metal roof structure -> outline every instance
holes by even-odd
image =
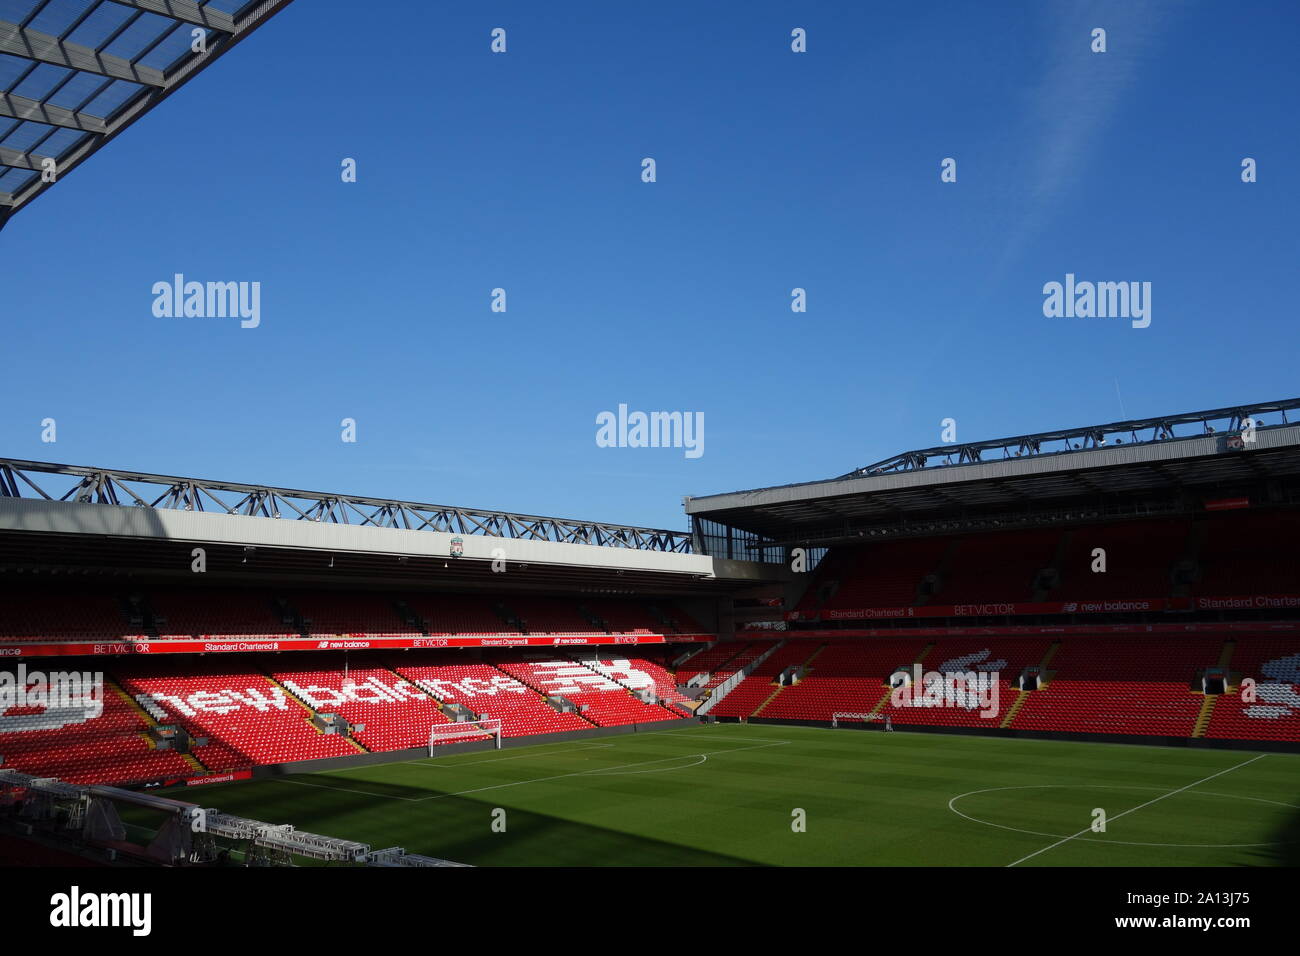
[[[701,555],[688,532],[300,490],[0,458],[0,577],[122,576],[191,577],[194,546],[206,552],[206,581],[327,583],[346,587],[393,586],[462,592],[511,590],[611,594],[709,594],[761,585],[775,578],[776,567]]]
[[[1287,420],[1287,411],[1300,408],[1299,399],[1153,418],[905,453],[834,479],[692,498],[686,504],[704,553],[714,554],[742,558],[768,546],[846,543],[867,537],[971,531],[1188,512],[1207,497],[1243,493],[1278,504],[1300,505],[1300,425]],[[1240,437],[1249,417],[1255,426],[1248,442]],[[956,459],[949,464],[933,461],[939,455]]]
[[[293,1],[289,0],[0,0],[0,230],[13,214],[62,179],[95,152]]]
[[[374,528],[433,532],[684,554],[691,554],[691,538],[686,532],[386,499],[345,495],[13,459],[0,459],[0,498],[28,498],[190,512],[200,512]]]
[[[921,469],[983,462],[986,452],[1000,452],[1002,460],[1122,445],[1128,439],[1130,444],[1150,443],[1208,434],[1239,432],[1247,425],[1267,425],[1267,413],[1277,413],[1282,424],[1288,424],[1287,412],[1300,409],[1300,398],[1276,402],[1260,403],[1143,419],[1139,419],[970,443],[944,445],[903,453],[843,475],[843,479]],[[1194,435],[1178,434],[1178,428],[1189,425],[1197,426]]]

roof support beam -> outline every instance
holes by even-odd
[[[149,67],[139,66],[119,57],[100,53],[89,47],[61,41],[56,37],[21,27],[6,21],[0,21],[0,52],[41,62],[117,79],[121,79],[156,88],[164,88],[168,85],[161,71]]]
[[[0,146],[0,165],[15,168],[41,171],[43,161],[47,159],[55,160],[57,172],[57,160],[53,157],[49,157],[35,153],[26,153]]]
[[[202,7],[192,0],[112,0],[115,4],[165,16],[179,21],[229,33],[235,32],[235,22],[232,15],[223,11]]]
[[[193,0],[96,0],[87,7],[81,22],[106,2],[173,21],[129,61],[28,28],[50,0],[35,4],[19,24],[0,20],[0,53],[28,60],[31,71],[43,62],[104,77],[101,87],[69,109],[0,93],[0,119],[37,122],[53,127],[76,129],[88,134],[59,155],[59,181],[98,149],[235,46],[293,0],[262,0],[244,5],[237,16]],[[205,54],[188,53],[162,70],[141,65],[141,61],[181,24],[200,26],[210,30]],[[82,112],[112,83],[119,80],[133,82],[142,88],[122,99],[111,116],[101,117]],[[0,229],[10,215],[54,185],[35,177],[7,195],[0,193],[0,209],[9,213],[0,217]],[[130,17],[127,24],[137,22],[138,17]]]
[[[100,118],[16,95],[0,92],[0,117],[5,117],[59,127],[95,133],[103,133],[107,131],[106,123]]]

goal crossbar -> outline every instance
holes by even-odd
[[[863,720],[868,721],[881,719],[880,715],[868,713],[859,713],[837,712],[832,714],[832,727],[838,727],[839,720]]]
[[[473,720],[431,725],[428,747],[429,756],[434,756],[436,748],[442,743],[456,740],[481,739],[488,737],[494,739],[495,749],[502,749],[501,723],[499,719],[482,718]]]

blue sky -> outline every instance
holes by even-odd
[[[402,15],[353,3],[300,0],[14,218],[0,235],[0,318],[5,328],[0,455],[679,528],[682,496],[828,477],[909,448],[938,444],[941,418],[954,417],[962,440],[1294,396],[1297,188],[1300,5],[1262,2],[818,4],[401,3]],[[1043,317],[1043,285],[1069,273],[1082,279],[1152,283],[1152,323]],[[262,283],[261,327],[227,319],[155,318],[151,286],[180,272],[190,279]],[[596,414],[618,407],[704,413],[705,452],[596,447]],[[507,29],[508,53],[489,52],[492,28]],[[1242,157],[1257,159],[1259,182],[1241,183]],[[358,183],[340,182],[342,158],[358,160]],[[790,52],[792,28],[807,29],[808,53]],[[957,159],[958,182],[940,183],[942,158]],[[1092,27],[1107,29],[1107,53],[1090,52]],[[641,158],[656,158],[658,182],[641,183]],[[792,288],[807,289],[808,312],[790,312]],[[488,310],[494,287],[507,289],[508,312]],[[44,417],[58,421],[57,444],[40,442]],[[357,419],[357,443],[340,441],[342,418]]]

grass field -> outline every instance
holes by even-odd
[[[876,865],[1095,866],[1296,865],[1300,860],[1300,755],[771,726],[693,724],[680,729],[547,744],[210,787],[190,796],[213,808],[306,830],[478,865]],[[1095,807],[1108,815],[1105,833],[1091,831]],[[492,830],[495,809],[504,809],[505,833]],[[806,813],[806,832],[794,832],[795,809]]]

